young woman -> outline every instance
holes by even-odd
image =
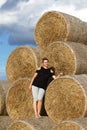
[[[32,89],[32,93],[34,101],[33,103],[34,113],[35,111],[35,116],[36,118],[40,117],[40,114],[42,105],[42,101],[47,87],[49,78],[52,77],[54,79],[55,79],[61,75],[63,74],[61,73],[57,76],[55,76],[54,71],[53,72],[52,68],[48,68],[48,66],[49,60],[47,58],[43,58],[42,61],[42,66],[36,70],[36,71],[33,77],[29,86],[29,89]]]

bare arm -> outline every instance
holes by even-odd
[[[55,75],[51,76],[54,78],[52,79],[56,79],[63,75],[63,72],[60,72],[57,76]]]
[[[30,90],[32,88],[32,84],[34,80],[38,73],[35,73],[30,83],[29,88]]]
[[[55,75],[52,76],[54,80],[55,79],[60,77],[59,73],[57,76]]]

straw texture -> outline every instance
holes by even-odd
[[[42,117],[38,119],[32,118],[33,119],[23,120],[17,121],[11,124],[7,130],[23,130],[21,129],[26,130],[52,130],[53,126],[55,126],[55,122],[54,124],[48,117]]]
[[[9,89],[10,85],[10,83],[6,81],[0,81],[0,115],[7,115],[6,106],[6,101],[5,103],[6,98],[6,94],[8,89]]]
[[[0,130],[6,130],[8,126],[12,123],[12,120],[7,116],[0,116]]]
[[[29,118],[34,116],[32,99],[32,94],[30,90],[29,89],[30,79],[24,78],[19,80],[18,80],[13,83],[11,87],[8,91],[7,95],[6,96],[6,105],[8,113],[10,117],[10,118],[15,119],[20,119]]]
[[[8,60],[6,66],[6,71],[7,77],[10,82],[12,82],[20,78],[28,77],[32,77],[36,69],[39,65],[40,59],[40,55],[41,53],[39,49],[39,51],[35,48],[30,47],[26,46],[22,46],[18,48],[17,48],[13,51],[12,52],[8,58]]]
[[[69,42],[57,41],[52,43],[45,49],[44,53],[44,57],[45,56],[49,59],[50,63],[50,65],[55,67],[56,74],[57,73],[63,71],[65,75],[66,74],[70,74],[68,75],[75,74],[83,74],[85,73],[86,75],[87,71],[87,62],[86,64],[87,58],[87,46],[85,45],[80,44],[82,43]]]
[[[87,33],[86,35],[87,29],[87,23],[84,24],[81,20],[75,17],[61,12],[55,11],[51,11],[44,13],[38,21],[35,28],[35,40],[38,45],[42,48],[45,49],[47,45],[48,46],[51,43],[55,41],[67,41],[80,42],[84,42],[82,43],[87,44]]]
[[[4,109],[5,103],[4,104],[5,100],[5,96],[3,88],[0,86],[0,116],[2,114]]]
[[[45,107],[48,115],[53,121],[58,122],[68,119],[77,118],[87,116],[87,86],[86,88],[87,84],[87,76],[85,75],[74,75],[72,76],[62,76],[62,77],[55,80],[50,83],[47,89],[45,99]]]
[[[54,128],[52,129],[55,130],[87,130],[87,118],[80,118],[78,119],[72,120],[64,121],[58,125]]]

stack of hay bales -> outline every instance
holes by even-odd
[[[34,74],[36,69],[40,66],[41,56],[42,54],[41,49],[37,48],[35,48],[28,46],[21,46],[12,51],[12,52],[8,58],[8,60],[6,66],[6,72],[8,80],[10,84],[10,86],[5,88],[4,89],[2,85],[0,88],[0,114],[4,113],[6,107],[6,110],[9,116],[9,119],[16,120],[21,119],[25,119],[29,118],[34,117],[32,98],[32,94],[30,90],[29,91],[29,86],[31,79]],[[7,89],[8,88],[7,92],[5,89]],[[6,129],[5,126],[4,128]]]
[[[56,73],[62,71],[66,74],[80,74],[87,73],[86,65],[85,61],[87,60],[83,58],[87,58],[86,55],[87,55],[85,51],[87,47],[87,46],[83,45],[87,43],[87,23],[86,23],[75,17],[70,15],[55,11],[50,11],[46,13],[39,19],[39,20],[36,25],[35,32],[35,40],[38,45],[43,49],[44,49],[44,56],[48,57],[49,61],[51,62],[50,64],[56,68]],[[84,71],[81,67],[85,68],[85,70]],[[81,43],[82,45],[80,45]],[[81,49],[82,47],[82,51]]]
[[[29,118],[34,116],[34,114],[32,106],[32,95],[30,89],[29,91],[29,86],[31,79],[34,74],[36,69],[40,66],[41,57],[42,53],[40,49],[39,48],[35,48],[28,46],[23,46],[19,47],[14,50],[13,51],[8,58],[7,64],[6,65],[6,69],[7,77],[10,83],[11,83],[11,87],[10,87],[6,96],[6,105],[7,111],[11,119],[15,119],[16,120],[20,119]]]
[[[34,117],[33,106],[32,99],[32,95],[30,90],[29,89],[29,85],[32,77],[35,72],[35,71],[40,64],[41,55],[42,55],[41,49],[37,48],[35,48],[28,46],[21,46],[12,51],[12,52],[8,58],[6,66],[6,72],[8,80],[6,83],[6,85],[1,82],[0,83],[0,115],[3,115],[5,116],[2,118],[2,116],[0,116],[0,119],[2,119],[2,123],[4,121],[4,125],[5,123],[4,127],[3,124],[1,125],[1,129],[0,130],[6,130],[7,126],[8,128],[9,121],[10,119],[10,123],[14,120],[30,118],[30,117]],[[8,121],[7,123],[7,119],[8,117]]]
[[[50,62],[50,66],[54,66],[56,70],[56,74],[57,74],[62,71],[64,72],[64,75],[68,75],[69,76],[64,76],[51,82],[48,86],[45,97],[45,106],[48,116],[55,122],[59,123],[59,122],[64,120],[76,118],[80,118],[86,116],[87,116],[87,75],[80,75],[82,74],[87,74],[87,63],[86,65],[87,57],[87,23],[86,23],[75,17],[70,15],[55,11],[51,11],[46,13],[39,19],[39,20],[36,25],[35,32],[35,40],[38,45],[44,50],[44,55],[48,58]],[[79,75],[75,75],[75,74],[79,74]]]
[[[31,79],[34,74],[36,69],[40,66],[41,62],[42,55],[42,51],[39,47],[35,48],[28,46],[21,46],[12,51],[12,52],[8,58],[8,60],[6,66],[6,72],[8,80],[10,83],[11,84],[10,87],[7,92],[6,97],[6,107],[8,114],[10,118],[10,119],[18,121],[16,120],[19,120],[26,119],[34,117],[33,104],[33,102],[31,90],[29,90],[29,85],[31,81]],[[29,127],[28,129],[30,129]],[[26,127],[25,128],[26,130]]]
[[[38,49],[27,46],[22,46],[14,50],[9,57],[7,63],[6,67],[6,71],[8,79],[11,83],[11,87],[8,90],[6,97],[6,105],[8,114],[10,118],[16,120],[16,122],[12,123],[8,128],[8,130],[14,130],[18,129],[29,130],[52,130],[56,123],[58,123],[64,120],[83,117],[87,115],[87,90],[86,86],[87,84],[86,79],[87,81],[87,76],[85,75],[72,75],[75,74],[87,74],[87,67],[86,63],[87,57],[87,49],[86,51],[87,46],[85,45],[87,41],[87,35],[86,37],[87,27],[87,23],[83,22],[79,19],[73,16],[59,12],[54,11],[50,11],[50,12],[45,13],[39,20],[36,25],[35,30],[35,40],[38,46],[39,46],[39,51]],[[46,92],[45,99],[45,106],[48,117],[42,117],[39,119],[32,119],[34,115],[32,105],[32,96],[30,91],[28,91],[28,87],[31,79],[35,71],[40,64],[41,59],[42,57],[46,57],[48,58],[50,62],[50,66],[54,66],[56,70],[56,74],[57,74],[61,71],[63,71],[66,76],[61,77],[51,82],[48,87]],[[55,127],[54,130],[66,130],[68,125],[74,130],[74,128],[80,130],[87,128],[83,126],[86,119],[82,119],[82,123],[83,121],[81,128],[79,125],[79,120],[77,125],[72,125],[76,123],[71,122],[64,124],[61,128],[61,124],[60,123],[60,127]],[[31,119],[27,120],[27,118],[31,118]],[[48,118],[50,117],[51,119]],[[20,120],[23,119],[25,120]]]

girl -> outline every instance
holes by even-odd
[[[55,76],[54,71],[53,72],[52,68],[48,68],[48,66],[49,60],[47,58],[43,58],[42,61],[42,66],[36,70],[36,71],[33,77],[29,86],[29,89],[32,89],[32,93],[34,101],[33,103],[34,113],[35,111],[35,116],[36,118],[40,117],[40,114],[42,105],[42,101],[47,87],[49,78],[52,77],[54,79],[58,78],[61,74],[62,76],[62,73],[61,73],[57,76]]]

